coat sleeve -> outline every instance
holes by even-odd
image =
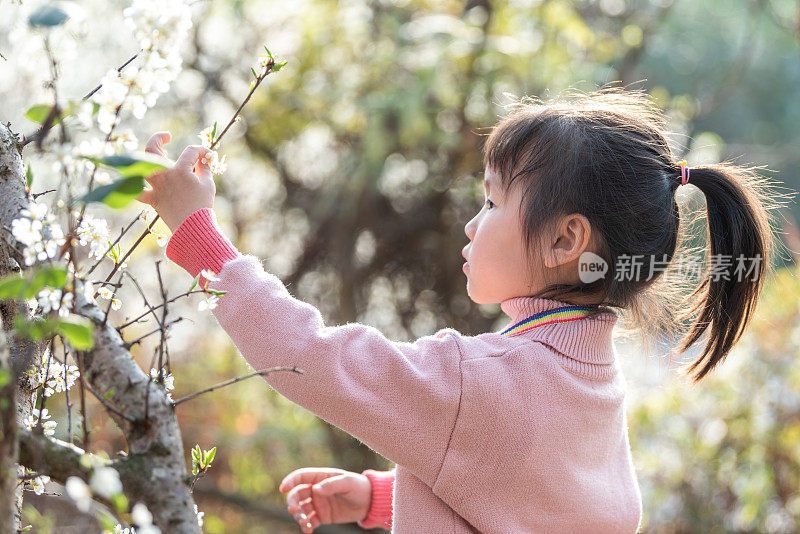
[[[441,468],[458,412],[461,393],[461,334],[452,329],[444,329],[411,342],[391,341],[374,327],[358,323],[327,327],[318,308],[292,296],[279,278],[264,270],[259,259],[250,255],[241,255],[219,230],[213,210],[206,208],[195,212],[176,229],[167,246],[166,255],[196,277],[202,268],[218,272],[219,280],[209,282],[207,288],[225,291],[212,312],[249,364],[257,371],[278,366],[298,367],[303,372],[277,371],[263,376],[269,385],[285,397],[355,437],[394,463],[402,465],[432,487]],[[205,277],[201,277],[200,287],[205,287]]]
[[[391,530],[393,519],[393,493],[395,477],[395,470],[385,471],[379,471],[368,469],[362,472],[371,482],[371,504],[365,519],[358,522],[358,525],[366,529],[380,527]]]

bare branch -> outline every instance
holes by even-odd
[[[237,383],[255,376],[263,376],[275,371],[282,371],[280,370],[291,371],[300,374],[304,374],[304,371],[294,366],[292,367],[276,367],[264,370],[258,371],[222,382],[206,389],[190,394],[173,401],[172,404],[174,406],[220,388]]]

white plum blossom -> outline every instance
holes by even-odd
[[[47,408],[41,410],[42,427],[44,435],[49,436],[54,435],[57,422],[49,420],[51,417]],[[27,416],[24,422],[27,429],[31,430],[38,425],[40,411],[34,408],[31,415]]]
[[[194,510],[197,516],[198,524],[201,528],[203,525],[203,520],[204,512],[200,512],[198,508],[197,504],[194,505]]]
[[[209,154],[210,158],[206,157],[201,158],[201,163],[208,165],[210,172],[214,175],[222,174],[226,171],[227,167],[225,160],[226,160],[226,155],[224,155],[220,158],[216,150],[211,150]]]
[[[90,480],[90,487],[94,494],[102,496],[106,498],[110,498],[115,495],[122,493],[123,487],[117,470],[111,467],[103,466],[94,469]]]
[[[76,277],[78,288],[78,290],[83,292],[83,295],[86,300],[91,303],[95,302],[94,295],[95,290],[94,287],[94,283],[90,281],[84,281]]]
[[[46,398],[57,392],[62,392],[70,389],[76,382],[79,377],[79,371],[77,366],[64,364],[51,359],[48,367],[49,352],[45,352],[42,357],[42,363],[39,376],[39,384],[43,383],[45,387],[43,394]]]
[[[209,310],[213,310],[217,305],[219,298],[217,295],[209,295],[199,302],[198,306],[198,310],[201,311],[208,309]]]
[[[44,492],[44,487],[47,482],[49,482],[50,477],[46,475],[39,475],[32,479],[27,480],[26,483],[32,491],[34,491],[36,495],[42,495]]]
[[[173,400],[171,396],[170,391],[174,390],[174,378],[173,374],[167,372],[166,368],[162,368],[162,378],[164,387],[167,392],[167,396],[168,400],[172,401]],[[158,370],[154,368],[150,368],[150,375],[154,381],[158,379]]]
[[[131,528],[124,528],[119,524],[117,524],[114,528],[114,530],[112,534],[135,534],[135,530]]]
[[[218,281],[221,279],[215,275],[217,274],[208,269],[203,269],[200,271],[200,275],[204,278],[209,281]]]
[[[138,139],[131,128],[127,128],[116,133],[113,133],[111,139],[115,147],[124,151],[128,152],[137,150],[139,143]]]
[[[136,534],[160,534],[160,529],[152,524],[152,514],[143,503],[139,502],[134,505],[131,512],[131,516],[134,522],[137,525]]]
[[[270,57],[266,56],[261,56],[259,62],[257,71],[258,77],[263,76],[266,72],[269,65],[270,61],[274,61]]]
[[[69,314],[69,309],[73,296],[71,292],[67,291],[62,293],[62,289],[45,287],[37,295],[39,305],[42,309],[42,313],[46,314],[54,310],[58,310],[59,317],[67,317]]]
[[[81,479],[75,476],[70,476],[66,481],[65,488],[68,495],[75,503],[78,509],[85,513],[89,511],[92,501],[92,495],[89,486]]]
[[[95,257],[101,259],[110,245],[108,224],[106,220],[101,218],[96,218],[89,214],[85,214],[80,224],[76,230],[79,240],[81,246],[90,246],[89,258]]]
[[[214,126],[209,126],[201,131],[199,134],[201,141],[202,146],[205,148],[211,149],[213,141],[212,133],[214,130]]]
[[[30,266],[39,261],[43,261],[54,258],[60,246],[66,242],[62,229],[52,213],[48,213],[48,207],[45,203],[32,202],[28,207],[20,210],[20,217],[11,221],[12,233],[16,240],[25,245],[23,252],[25,265]]]
[[[121,309],[121,301],[115,297],[113,292],[107,287],[104,286],[98,289],[98,296],[102,298],[111,300],[111,307],[113,310],[117,310]]]
[[[191,8],[182,0],[166,2],[158,0],[133,0],[132,4],[123,10],[126,24],[132,29],[141,49],[137,59],[120,71],[111,68],[101,80],[102,86],[91,98],[100,105],[97,116],[98,127],[105,133],[111,133],[117,119],[117,106],[129,109],[137,120],[143,118],[147,110],[155,105],[159,94],[166,93],[182,67],[181,46],[191,26]]]

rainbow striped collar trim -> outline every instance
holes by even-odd
[[[537,313],[523,320],[501,332],[501,335],[516,336],[526,332],[536,327],[563,322],[579,320],[595,314],[600,311],[598,306],[583,306],[571,305],[556,308]]]

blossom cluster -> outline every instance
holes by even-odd
[[[163,2],[158,0],[134,0],[131,5],[123,10],[126,24],[131,28],[143,52],[140,56],[141,62],[130,64],[120,71],[111,68],[102,79],[100,89],[92,95],[92,100],[100,105],[97,117],[99,129],[105,133],[111,133],[117,119],[119,106],[130,110],[137,119],[142,119],[148,109],[154,106],[159,95],[168,91],[170,84],[178,75],[182,67],[181,46],[191,26],[191,10],[184,1]]]
[[[51,416],[47,408],[43,408],[41,411],[42,426],[44,435],[49,436],[54,435],[57,422],[50,420]],[[38,425],[40,416],[40,411],[34,408],[31,415],[27,416],[23,422],[25,426],[30,431]]]
[[[44,386],[43,397],[49,397],[56,393],[67,391],[75,384],[80,375],[77,366],[58,362],[50,357],[50,352],[45,352],[42,357],[42,361],[39,367],[32,365],[26,373],[27,385],[33,389],[43,385]]]
[[[48,357],[45,353],[39,375],[40,378],[39,383],[44,385],[43,395],[47,397],[51,396],[55,393],[67,391],[73,386],[79,377],[79,372],[78,367],[74,365],[64,364],[51,360],[48,367]]]
[[[33,491],[37,495],[42,495],[44,492],[45,484],[50,481],[50,477],[46,475],[37,475],[36,477],[25,479],[26,489]],[[35,471],[25,468],[26,473],[29,475],[36,475]]]
[[[167,392],[167,399],[171,401],[173,400],[171,396],[170,391],[174,390],[174,377],[172,373],[168,373],[166,368],[162,368],[161,372],[162,374],[162,379],[164,387]],[[155,382],[158,378],[158,370],[154,368],[150,368],[150,375]]]
[[[12,220],[12,234],[17,241],[25,245],[23,253],[25,265],[30,266],[37,262],[40,262],[55,258],[60,246],[66,242],[62,229],[52,213],[48,212],[48,207],[45,203],[32,202],[28,207],[20,210],[21,217]]]
[[[226,155],[224,155],[220,158],[218,152],[212,149],[212,145],[214,141],[213,134],[216,126],[210,126],[200,132],[199,137],[200,137],[202,146],[210,150],[209,154],[205,157],[201,157],[201,163],[209,166],[209,170],[212,174],[216,175],[224,173],[227,168],[226,161]]]
[[[95,257],[99,259],[103,258],[108,246],[110,245],[108,224],[106,220],[101,218],[96,218],[89,214],[85,214],[76,230],[79,240],[80,246],[90,246],[89,258]]]

